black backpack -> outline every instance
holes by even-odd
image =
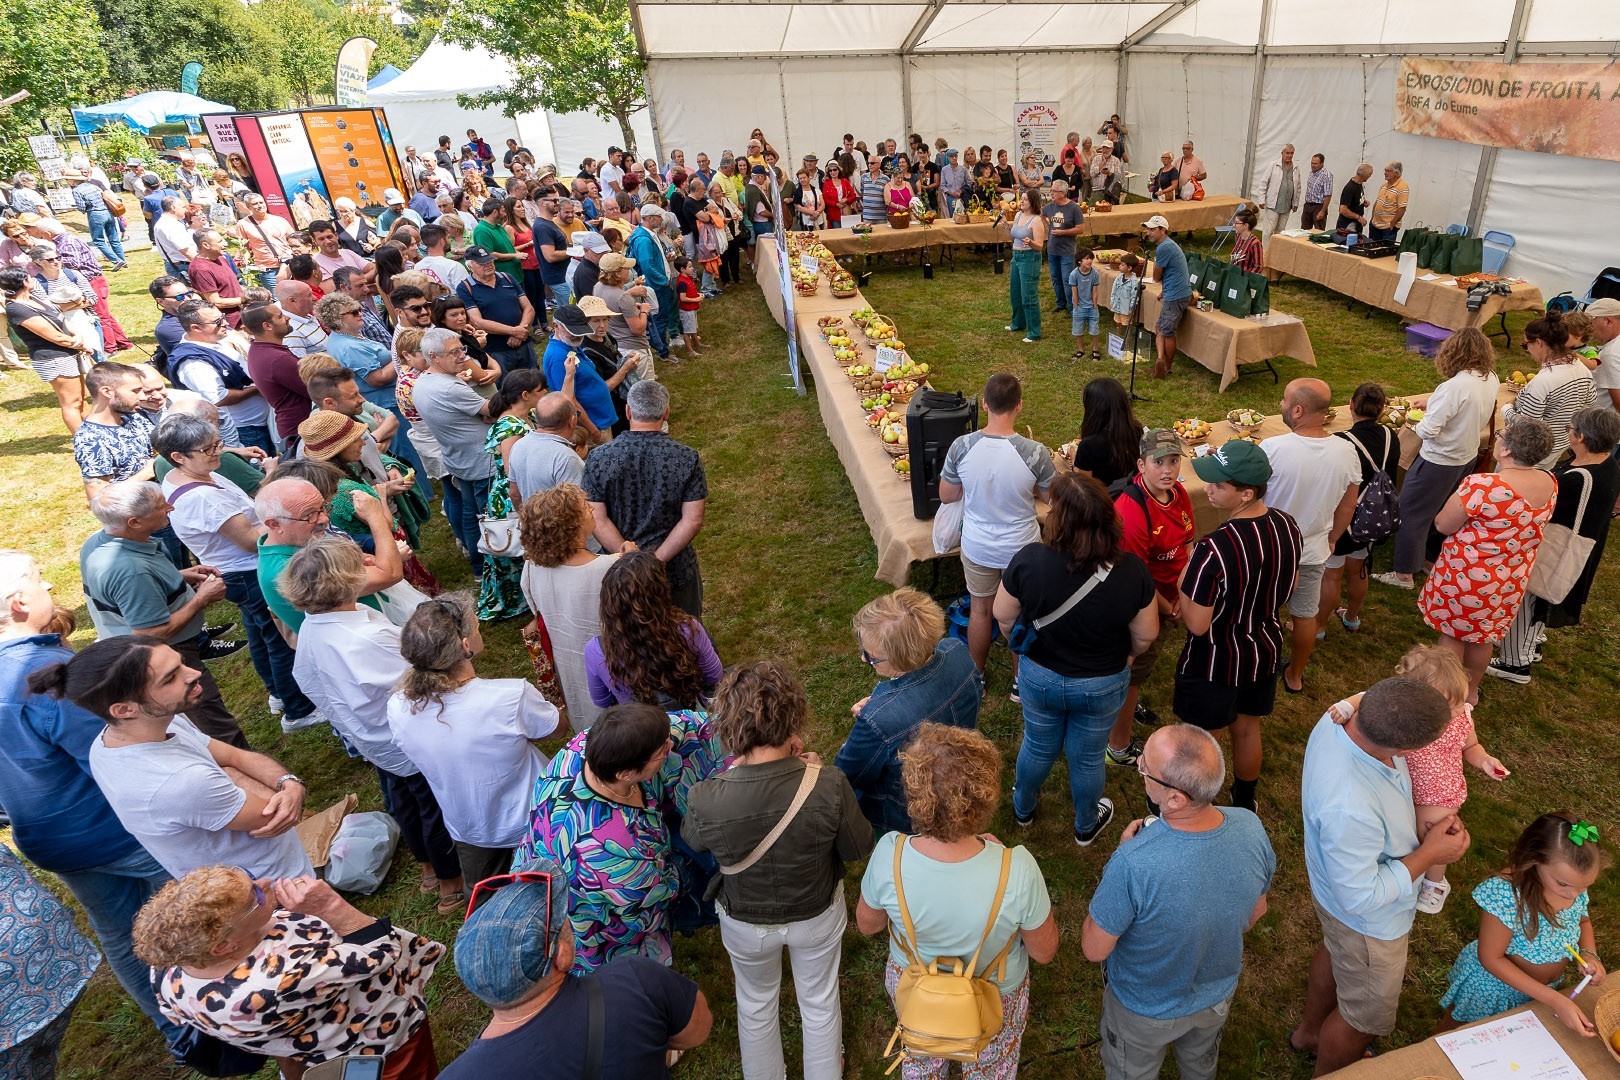
[[[1376,471],[1360,493],[1352,519],[1346,533],[1358,547],[1370,546],[1390,537],[1400,528],[1401,519],[1395,486],[1391,477],[1381,466],[1382,459],[1374,460],[1367,450],[1354,435],[1345,431],[1344,436]],[[1385,459],[1389,451],[1389,440],[1395,437],[1393,432],[1386,429]]]

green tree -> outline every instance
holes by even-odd
[[[545,109],[561,113],[585,111],[619,123],[625,148],[636,150],[630,116],[646,105],[644,65],[637,51],[626,0],[461,0],[446,13],[442,31],[450,41],[484,48],[509,61],[515,73],[511,85],[484,95],[461,95],[459,99],[466,107],[500,104],[508,115]]]
[[[51,119],[71,131],[72,125],[68,110],[75,105],[96,104],[99,87],[106,81],[107,67],[100,43],[95,14],[88,0],[55,1],[41,4],[25,3],[12,6],[0,23],[0,98],[25,90],[31,95],[19,103],[0,109],[0,160],[8,173],[31,159],[22,137],[42,132],[41,120]]]
[[[193,59],[204,64],[203,87],[210,85],[210,69],[235,65],[261,67],[273,40],[239,0],[92,0],[101,25],[100,48],[107,62],[107,93],[178,90],[181,68]],[[243,86],[243,80],[232,79],[233,86]],[[226,104],[243,104],[225,97]],[[278,100],[272,108],[286,103]]]

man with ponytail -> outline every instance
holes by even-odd
[[[91,773],[119,821],[172,876],[179,877],[200,866],[241,865],[255,878],[287,878],[313,874],[311,863],[294,829],[301,817],[306,788],[304,782],[268,756],[244,750],[202,734],[183,712],[202,698],[201,676],[176,650],[146,635],[126,635],[100,640],[64,662],[47,665],[28,676],[30,690],[72,703],[102,718],[108,725],[89,742],[88,761]]]

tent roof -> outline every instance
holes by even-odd
[[[403,72],[392,64],[387,64],[374,76],[367,83],[368,90],[380,87],[401,76]]]
[[[1263,9],[1272,11],[1266,52],[1412,52],[1502,54],[1519,6],[1528,6],[1520,55],[1610,55],[1620,34],[1620,4],[1593,4],[1588,0],[1433,0],[1425,5],[1402,0],[1365,0],[1354,19],[1343,18],[1343,0],[1201,0],[1005,0],[993,3],[976,0],[629,0],[642,54],[649,59],[731,56],[769,57],[1102,50],[1185,51],[1190,48],[1253,52],[1258,46]],[[716,7],[724,7],[725,42],[717,48],[713,20]]]
[[[374,106],[419,100],[453,99],[459,94],[477,94],[499,89],[510,84],[513,78],[512,68],[506,61],[484,50],[460,46],[436,37],[412,65],[397,77],[380,86],[368,85],[367,103]]]
[[[190,94],[173,91],[155,91],[99,105],[72,109],[78,129],[82,131],[92,131],[105,126],[122,122],[138,133],[146,134],[152,127],[167,123],[177,123],[206,114],[237,112],[233,106],[218,103]]]

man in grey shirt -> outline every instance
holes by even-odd
[[[576,407],[572,399],[559,392],[552,392],[541,398],[534,411],[538,427],[518,440],[511,450],[509,465],[510,496],[515,506],[537,493],[565,483],[580,484],[585,464],[576,451],[573,440],[576,423]]]
[[[429,367],[414,384],[412,397],[415,408],[441,448],[442,459],[447,471],[447,517],[477,576],[482,572],[483,556],[478,550],[478,517],[486,511],[493,470],[493,459],[483,450],[491,423],[487,410],[487,402],[460,377],[469,368],[466,350],[457,334],[439,327],[425,332],[420,347]]]
[[[1054,180],[1051,185],[1051,198],[1040,210],[1049,228],[1049,240],[1047,246],[1049,272],[1056,299],[1056,311],[1062,312],[1069,308],[1067,279],[1076,266],[1077,237],[1082,230],[1083,215],[1078,203],[1069,198],[1068,183],[1062,180]]]

